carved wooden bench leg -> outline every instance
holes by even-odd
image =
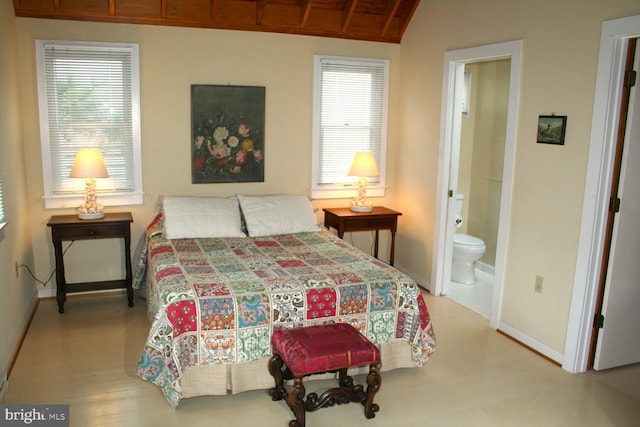
[[[297,419],[290,421],[289,427],[305,427],[305,395],[306,393],[302,378],[296,376],[292,389],[288,392],[286,400],[289,406]]]
[[[275,401],[281,400],[287,395],[287,391],[284,385],[283,377],[282,372],[282,368],[284,364],[283,360],[275,353],[271,358],[269,362],[269,373],[273,376],[275,383],[275,387],[270,389],[268,392],[274,402]]]
[[[365,407],[365,415],[367,419],[373,418],[375,417],[375,413],[379,411],[379,405],[373,403],[376,394],[381,386],[381,377],[378,371],[377,365],[370,365],[370,370],[366,380],[367,384],[367,399],[363,404]]]

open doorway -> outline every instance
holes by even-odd
[[[503,162],[501,170],[502,175],[497,207],[497,223],[495,233],[493,281],[489,319],[489,324],[492,328],[497,329],[500,311],[506,240],[509,218],[515,154],[515,141],[517,110],[518,103],[522,41],[507,42],[445,52],[443,76],[443,95],[441,133],[441,156],[439,160],[438,191],[436,211],[436,229],[431,292],[440,295],[448,295],[452,268],[453,238],[456,231],[455,217],[457,196],[461,193],[459,185],[459,170],[462,130],[464,83],[464,70],[474,64],[508,60],[508,73],[506,112],[506,123],[504,127],[504,147],[499,156]]]
[[[491,313],[492,292],[493,288],[502,186],[511,58],[503,58],[465,64],[464,73],[464,95],[457,169],[456,210],[454,245],[458,244],[456,240],[476,242],[482,253],[475,262],[472,276],[459,278],[454,271],[445,293],[450,298],[488,319]],[[470,250],[474,250],[476,246],[471,244]],[[452,158],[457,155],[452,150]],[[452,269],[456,269],[455,262]]]

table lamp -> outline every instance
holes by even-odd
[[[72,178],[85,178],[85,193],[84,202],[78,209],[78,219],[99,219],[104,217],[104,210],[102,205],[97,202],[96,182],[96,178],[107,178],[108,174],[104,162],[101,151],[95,148],[83,148],[78,150],[69,176]]]
[[[379,176],[378,168],[372,152],[368,151],[364,151],[355,153],[348,175],[358,177],[358,190],[357,197],[352,200],[351,210],[355,212],[370,212],[373,210],[372,203],[366,199],[367,177],[375,177]]]

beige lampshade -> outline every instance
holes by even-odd
[[[69,176],[73,178],[108,178],[108,173],[105,166],[101,151],[95,148],[80,148],[78,151]]]
[[[353,159],[350,169],[348,173],[349,176],[368,177],[374,177],[379,176],[379,172],[373,153],[369,151],[364,151],[360,152],[356,152]]]

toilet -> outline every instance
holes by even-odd
[[[451,275],[451,280],[465,284],[475,284],[476,282],[474,267],[475,262],[483,256],[486,250],[486,245],[482,239],[469,235],[455,232],[453,242],[453,257]],[[462,208],[464,197],[461,193],[456,196],[456,209],[455,222],[458,229],[462,226]]]

